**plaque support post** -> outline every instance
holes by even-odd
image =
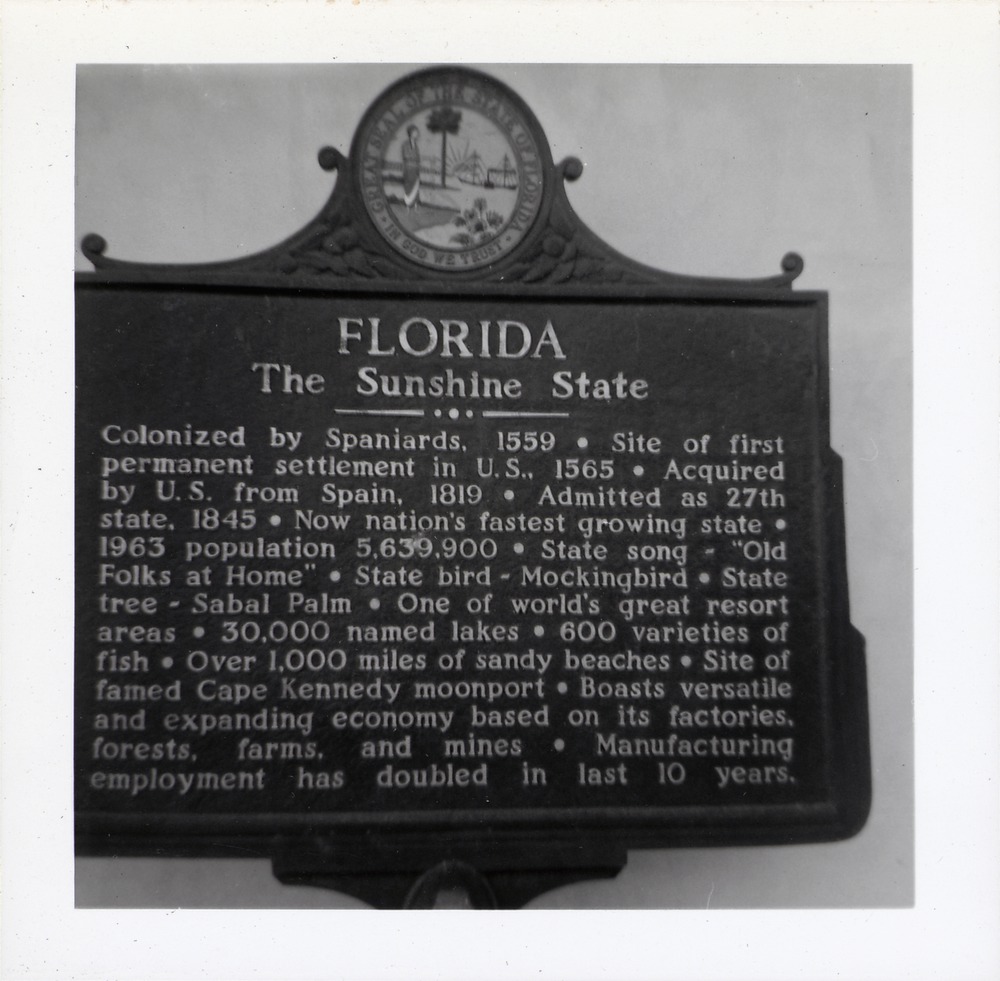
[[[473,909],[517,909],[540,894],[581,880],[615,877],[627,863],[626,848],[572,834],[477,842],[458,835],[446,841],[426,842],[379,832],[281,839],[272,856],[273,872],[281,883],[324,887],[352,895],[379,909],[433,909],[440,897],[452,891],[464,893]]]

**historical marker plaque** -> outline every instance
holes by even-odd
[[[409,78],[380,98],[362,123],[350,159],[324,150],[321,163],[342,173],[330,204],[307,230],[263,256],[210,267],[148,267],[106,260],[102,241],[84,242],[99,271],[78,281],[76,773],[78,840],[83,850],[219,853],[236,843],[259,855],[310,842],[318,875],[423,870],[435,862],[490,853],[500,872],[573,866],[573,858],[545,856],[574,838],[599,846],[831,839],[853,833],[865,819],[869,800],[863,646],[848,620],[839,462],[828,446],[826,294],[793,292],[794,256],[781,276],[754,282],[695,280],[656,272],[623,260],[577,224],[561,189],[576,161],[555,167],[531,112],[498,83],[469,71],[436,70]],[[447,165],[446,135],[465,120],[476,155]],[[419,146],[433,136],[440,159],[428,163]],[[353,858],[329,859],[347,841]]]

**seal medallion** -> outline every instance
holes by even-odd
[[[550,163],[548,149],[537,122],[519,98],[490,76],[462,69],[432,69],[411,76],[388,89],[372,107],[359,128],[353,150],[363,204],[375,227],[394,249],[420,266],[448,272],[478,269],[493,264],[513,251],[530,231],[542,207],[545,178]]]

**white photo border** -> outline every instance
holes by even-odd
[[[998,898],[997,525],[996,372],[1000,245],[998,3],[599,3],[378,2],[160,2],[132,4],[6,0],[3,7],[2,331],[2,531],[3,857],[2,975],[7,978],[446,978],[495,977],[654,978],[993,978],[1000,970],[995,935]],[[72,643],[72,353],[64,325],[72,323],[74,79],[77,63],[405,61],[455,61],[565,61],[877,63],[913,64],[915,98],[915,279],[917,897],[913,910],[495,914],[457,921],[458,913],[404,914],[310,911],[103,911],[74,909],[70,746],[72,680],[57,668]]]

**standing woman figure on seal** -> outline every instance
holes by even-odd
[[[419,204],[420,178],[420,153],[418,144],[419,136],[419,128],[415,125],[410,125],[407,130],[408,141],[402,145],[403,181],[404,202],[408,210],[412,207]]]

